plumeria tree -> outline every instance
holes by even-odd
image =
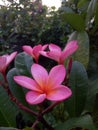
[[[50,130],[69,130],[73,128],[76,129],[79,127],[91,130],[95,130],[96,129],[94,125],[91,117],[89,114],[85,114],[85,106],[88,89],[88,80],[86,71],[83,65],[76,61],[72,61],[72,54],[77,52],[79,45],[77,39],[72,41],[68,42],[63,50],[58,46],[52,43],[44,45],[44,46],[40,44],[32,47],[26,45],[22,47],[24,51],[20,53],[16,52],[11,53],[13,54],[0,56],[0,89],[1,93],[0,98],[0,126],[7,126],[10,128],[4,127],[0,127],[0,129],[10,129],[15,130],[16,128],[11,127],[16,127],[20,129],[33,130],[41,130],[45,129]],[[50,68],[44,67],[38,62],[41,56],[48,58],[51,60],[55,60],[57,63],[56,65]],[[14,58],[14,68],[8,70],[8,65],[10,64]]]
[[[50,12],[47,12],[47,8],[42,6],[39,0],[37,0],[32,3],[31,1],[21,0],[17,3],[14,1],[9,0],[12,4],[8,7],[1,6],[0,19],[1,27],[0,37],[1,49],[0,64],[0,130],[16,130],[20,129],[27,130],[90,130],[96,130],[98,127],[98,105],[97,100],[98,96],[98,75],[97,71],[98,65],[97,61],[98,53],[97,49],[98,9],[98,0],[63,0],[62,6],[56,13],[53,8]],[[22,52],[20,53],[15,51],[15,52],[3,55],[6,52],[10,52],[9,43],[17,43],[16,47],[21,48]],[[23,41],[20,40],[22,36]],[[37,44],[41,42],[44,44]],[[92,74],[89,74],[91,70]],[[70,35],[71,31],[73,33]],[[65,47],[66,40],[67,42]],[[32,46],[28,46],[32,44]]]

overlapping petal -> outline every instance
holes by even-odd
[[[46,52],[44,51],[40,51],[40,54],[46,57],[54,60],[58,62],[59,62],[59,60],[61,53],[58,53],[53,51],[49,52],[51,51]]]
[[[44,51],[42,50],[46,49],[47,45],[48,46],[47,44],[43,46],[40,44],[33,47],[33,48],[29,46],[23,46],[23,50],[30,55],[35,59],[35,60],[37,64],[39,59],[40,53],[40,51]]]
[[[69,56],[73,54],[78,48],[78,44],[76,40],[75,40],[68,42],[64,50],[62,51],[61,52],[61,48],[58,46],[54,44],[50,44],[49,47],[49,51],[45,52],[46,51],[40,51],[40,54],[51,59],[55,60],[56,61],[60,64],[64,64],[65,59]]]
[[[18,52],[14,52],[9,55],[7,53],[6,55],[0,56],[0,72],[4,74],[7,68],[10,63],[15,57],[17,53]]]
[[[50,44],[49,46],[49,50],[52,51],[54,51],[58,53],[59,52],[61,52],[61,48],[58,46],[54,44]]]
[[[52,88],[54,88],[59,84],[61,84],[64,80],[66,73],[65,67],[62,65],[57,65],[59,66],[54,66],[56,67],[52,68],[49,74],[48,80],[48,84],[50,84]]]
[[[49,55],[48,57],[47,52],[43,51],[40,51],[40,54],[44,56],[49,58]]]
[[[40,54],[51,59],[55,60],[59,62],[59,60],[61,53],[61,48],[58,46],[54,44],[50,44],[49,47],[49,51],[45,52],[46,51],[40,51]]]
[[[32,56],[32,48],[33,47],[29,46],[26,45],[22,47],[24,51],[28,54]]]
[[[42,46],[42,51],[46,49],[48,46],[48,44]]]
[[[32,50],[32,52],[34,55],[34,57],[35,55],[37,59],[39,55],[39,51],[42,50],[42,45],[36,45],[38,46],[34,46]]]
[[[6,55],[7,61],[6,65],[8,66],[13,59],[14,59],[17,54],[17,52],[14,52],[9,55],[7,57]]]
[[[61,56],[61,52],[51,51],[49,52],[47,52],[47,57],[56,61],[59,62],[60,56]],[[41,54],[42,54],[42,53],[41,52]]]
[[[70,97],[72,93],[72,92],[68,87],[61,85],[59,85],[59,86],[52,90],[51,91],[47,96],[47,99],[53,101],[61,101],[66,99]]]
[[[38,84],[42,87],[43,86],[47,83],[48,75],[48,73],[45,68],[41,66],[38,64],[33,64],[31,68],[31,72],[33,77]]]
[[[14,76],[14,78],[15,82],[24,87],[31,90],[41,92],[40,89],[40,88],[36,82],[32,79],[26,76]]]
[[[26,99],[29,104],[38,104],[42,102],[46,99],[46,94],[41,94],[34,91],[29,91],[26,95]]]
[[[61,59],[60,60],[64,61],[67,57],[73,54],[78,48],[78,44],[76,40],[68,42],[66,46],[61,55]]]

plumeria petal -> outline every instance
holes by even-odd
[[[73,40],[73,41],[68,42],[64,50],[64,51],[72,49],[72,50],[76,50],[78,47],[78,41],[77,40]]]
[[[48,44],[42,46],[42,51],[46,49],[48,46]]]
[[[46,57],[50,57],[46,54],[48,53],[44,51],[40,51],[40,54]]]
[[[17,53],[18,52],[14,52],[12,53],[5,58],[7,58],[7,62],[6,65],[8,66],[13,59],[14,59]]]
[[[59,62],[59,61],[61,54],[61,48],[58,46],[54,44],[50,44],[49,46],[49,50],[51,50],[46,52],[44,51],[40,51],[40,54],[44,56],[54,60],[58,62]]]
[[[4,74],[7,68],[10,63],[15,57],[17,53],[18,52],[14,52],[9,55],[7,53],[6,55],[0,56],[0,72]]]
[[[60,56],[61,56],[61,52],[51,51],[49,52],[47,52],[47,57],[56,61],[59,62]]]
[[[38,84],[42,87],[43,86],[47,83],[48,75],[48,73],[45,68],[38,64],[33,64],[31,68],[31,72],[33,77]]]
[[[14,78],[15,82],[24,87],[31,90],[41,92],[39,87],[37,83],[32,79],[28,77],[24,76],[14,76]]]
[[[51,51],[46,52],[44,51],[40,51],[40,54],[46,57],[54,60],[58,62],[59,62],[60,56],[61,56],[61,52]]]
[[[49,100],[54,101],[60,101],[64,100],[68,98],[72,95],[72,93],[71,89],[68,88],[68,87],[61,85],[58,86],[58,87],[52,90],[51,90],[50,94],[49,92],[46,98]]]
[[[42,50],[42,45],[36,45],[38,46],[34,46],[32,50],[34,57],[37,61],[38,61],[40,53],[38,52]]]
[[[69,42],[68,42],[66,46],[61,55],[61,60],[63,61],[69,56],[73,54],[78,48],[78,44],[76,40],[74,40]]]
[[[41,94],[33,91],[29,91],[26,95],[26,101],[30,104],[38,104],[44,101],[46,97],[46,94]]]
[[[48,46],[47,44],[43,46],[40,44],[33,47],[33,48],[29,46],[23,46],[23,50],[30,55],[35,59],[35,60],[37,64],[39,59],[40,53],[40,51],[44,51],[42,50],[46,49],[47,45]]]
[[[54,88],[58,85],[62,83],[65,77],[66,73],[65,67],[62,65],[58,65],[54,67],[53,67],[50,72],[49,74],[48,81],[48,85],[49,83],[51,87]]]
[[[32,50],[33,50],[31,46],[28,46],[26,45],[22,47],[24,51],[28,54],[32,56],[33,54]]]
[[[61,52],[61,48],[58,46],[54,44],[51,44],[50,43],[49,48],[50,51]]]
[[[33,53],[35,53],[35,54],[42,50],[42,45],[39,44],[39,45],[33,47]]]

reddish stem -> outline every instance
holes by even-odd
[[[23,110],[33,115],[38,116],[38,113],[33,111],[27,107],[22,104],[22,103],[17,100],[18,99],[14,97],[14,96],[7,85],[7,83],[3,84],[5,83],[0,84],[5,87],[4,88],[10,98],[10,100],[17,104],[18,107]],[[7,81],[7,80],[6,79],[6,81]]]
[[[57,102],[56,102],[50,105],[49,107],[42,111],[42,115],[44,115],[44,114],[49,112],[53,110],[54,107],[61,103],[61,101]]]
[[[72,66],[72,59],[71,57],[68,64],[68,68],[67,75],[64,81],[64,84],[68,86],[70,74]]]
[[[38,119],[33,123],[32,128],[36,128],[37,124],[39,123]]]
[[[2,73],[5,81],[6,82],[1,84],[5,87],[4,88],[11,100],[12,101],[17,104],[18,107],[23,110],[33,115],[37,116],[38,114],[38,113],[33,111],[27,107],[25,106],[20,102],[16,99],[10,90],[8,86],[8,83],[5,72]]]

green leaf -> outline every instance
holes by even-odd
[[[15,127],[16,123],[15,116],[16,118],[17,109],[18,111],[17,107],[14,106],[14,103],[13,105],[9,98],[7,94],[4,89],[0,86],[0,126],[11,126]]]
[[[22,130],[35,130],[33,128],[27,127]]]
[[[15,68],[17,69],[20,74],[25,75],[30,75],[31,67],[33,63],[33,58],[24,52],[23,52],[21,53],[20,53],[16,56],[15,61]]]
[[[74,13],[72,9],[70,7],[64,6],[65,7],[61,7],[60,10],[62,10],[66,12],[67,13]]]
[[[86,22],[86,26],[89,27],[89,23],[95,12],[97,3],[97,0],[91,0],[88,7],[87,11]]]
[[[0,130],[20,130],[15,128],[9,127],[0,127]]]
[[[85,5],[88,1],[89,0],[81,0],[79,1],[77,6],[79,7],[77,8],[80,8]]]
[[[72,67],[69,80],[69,85],[72,91],[72,95],[69,99],[65,101],[65,107],[69,114],[69,116],[73,117],[81,115],[81,113],[82,113],[84,109],[87,96],[88,88],[88,77],[85,69],[83,65],[80,63],[76,61],[74,61],[72,65]]]
[[[92,112],[93,111],[96,98],[96,96],[98,93],[98,79],[95,80],[89,83],[89,89],[87,97],[86,108],[85,106],[85,111]]]
[[[73,59],[80,62],[87,68],[89,60],[89,39],[88,35],[85,31],[83,32],[75,32],[77,31],[73,32],[70,36],[68,41],[75,40],[79,41],[78,42],[79,47],[77,51],[73,54]]]
[[[85,29],[85,23],[81,15],[73,13],[64,13],[62,16],[62,20],[65,22],[69,23],[75,30],[80,31],[84,31]]]
[[[64,123],[61,123],[56,126],[55,130],[70,130],[74,128],[78,127],[90,130],[96,130],[96,129],[93,123],[92,119],[90,115],[86,115],[84,116],[72,118],[68,120]]]
[[[17,84],[14,80],[13,77],[18,75],[16,74],[18,73],[16,68],[14,68],[10,70],[7,75],[7,79],[9,84],[9,87],[14,96],[21,102],[25,105],[27,105],[25,98],[25,89]]]
[[[25,97],[25,93],[28,91],[26,89],[18,85],[13,79],[14,76],[17,76],[18,73],[16,68],[14,68],[10,70],[7,75],[7,79],[9,84],[9,87],[14,96],[18,99],[19,103],[20,102],[25,106],[31,109],[34,108],[32,106],[27,103]],[[30,114],[22,110],[21,111],[26,119],[27,120],[33,119],[33,116]]]
[[[95,26],[97,30],[98,27],[98,2],[97,5],[95,13]]]

